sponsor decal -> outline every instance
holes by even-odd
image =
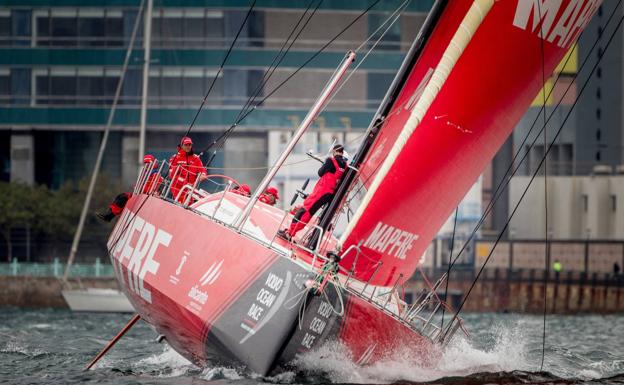
[[[127,271],[127,285],[129,289],[142,297],[145,301],[152,303],[151,291],[144,286],[144,280],[147,274],[156,275],[160,266],[155,257],[160,247],[168,247],[172,239],[172,235],[165,231],[148,222],[143,218],[135,214],[127,214],[119,221],[123,220],[123,226],[118,226],[110,240],[117,243],[109,243],[109,250],[119,265],[117,271],[121,273],[124,265],[124,261],[128,260],[126,267]],[[125,229],[121,235],[118,234]],[[129,218],[128,223],[124,222]]]
[[[203,289],[206,286],[214,284],[221,274],[221,270],[224,260],[213,263],[201,277],[198,283],[191,287],[187,295],[192,300],[187,308],[197,314],[202,310],[202,306],[205,305],[208,299],[208,292]]]
[[[189,251],[184,251],[184,253],[181,258],[178,266],[175,271],[175,275],[170,275],[169,278],[169,282],[174,285],[177,285],[179,282],[179,276],[185,263],[190,255]]]
[[[428,83],[434,73],[434,69],[430,67],[427,72],[424,76],[416,89],[410,98],[405,104],[405,110],[411,111],[415,107],[417,102],[423,94],[425,87]]]
[[[217,263],[213,263],[200,279],[201,286],[210,285],[212,285],[217,279],[220,276],[221,272],[221,268],[223,263],[222,259],[221,261]]]
[[[298,352],[300,352],[311,349],[315,343],[325,330],[328,324],[330,318],[333,313],[333,308],[332,304],[324,300],[320,304],[312,319],[305,329],[305,332],[300,343],[301,347]]]
[[[384,254],[391,255],[399,259],[406,259],[407,252],[412,248],[413,242],[419,238],[418,235],[389,225],[382,222],[378,222],[375,228],[368,237],[364,245],[366,247]]]
[[[560,0],[518,0],[513,22],[514,26],[528,31],[549,42],[566,49],[576,40],[581,32],[590,21],[594,13],[603,1],[601,0],[571,0],[565,3]]]
[[[365,365],[369,362],[376,347],[377,347],[377,343],[368,346],[367,348],[356,362],[356,365],[361,366]]]
[[[255,334],[273,318],[285,300],[288,293],[292,279],[292,273],[287,270],[285,279],[270,271],[263,286],[257,293],[254,301],[247,312],[240,325],[243,330],[247,332],[245,336],[240,340],[239,344],[245,343],[249,338]]]

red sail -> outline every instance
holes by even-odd
[[[395,103],[391,109],[378,137],[361,169],[360,179],[368,190],[361,204],[342,237],[343,250],[353,245],[359,245],[360,252],[347,254],[341,263],[349,270],[357,257],[355,272],[357,277],[374,285],[390,286],[401,276],[405,279],[411,277],[432,238],[504,142],[542,87],[542,68],[548,77],[589,21],[602,0],[482,0],[454,0],[447,5]]]

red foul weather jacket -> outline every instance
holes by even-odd
[[[173,178],[175,173],[176,176],[172,183],[171,189],[174,197],[176,197],[180,189],[187,184],[193,184],[197,178],[199,174],[207,174],[198,155],[192,154],[187,154],[184,150],[180,149],[177,153],[171,157],[169,161],[170,165],[169,172],[169,177]],[[178,170],[176,175],[176,169]]]
[[[321,175],[312,192],[304,201],[303,206],[308,211],[323,195],[334,193],[338,182],[341,178],[345,171],[345,168],[340,166],[339,162],[337,161],[335,157],[331,157],[326,160],[326,164],[330,160],[334,167],[335,172],[326,171]],[[319,174],[325,170],[325,165],[319,170]]]

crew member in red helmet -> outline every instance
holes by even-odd
[[[158,190],[162,182],[163,178],[158,172],[158,162],[153,155],[148,154],[143,157],[143,165],[151,164],[150,174],[142,189],[142,194],[150,194]],[[103,221],[109,222],[121,213],[127,202],[132,196],[132,192],[125,192],[116,196],[114,199],[105,210],[96,212],[96,216]]]
[[[236,194],[248,197],[250,197],[251,193],[251,191],[249,185],[245,184],[241,184],[243,185],[238,185],[232,189],[232,192]]]
[[[171,179],[171,189],[172,197],[180,202],[184,202],[186,195],[185,193],[179,194],[183,186],[188,184],[193,185],[198,177],[200,182],[206,179],[206,171],[199,156],[193,153],[193,143],[190,137],[184,136],[178,146],[178,152],[170,158],[169,163],[170,164],[168,174]]]
[[[262,202],[268,204],[272,206],[274,206],[279,198],[279,196],[277,188],[272,186],[269,186],[258,199]]]
[[[327,158],[324,163],[318,171],[319,178],[312,192],[304,201],[302,206],[295,212],[293,220],[289,228],[278,231],[278,236],[290,241],[296,234],[299,231],[307,224],[317,211],[330,202],[334,195],[336,187],[344,172],[347,166],[347,162],[344,156],[344,147],[337,143],[332,149],[332,156]]]

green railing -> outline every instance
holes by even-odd
[[[15,259],[10,263],[6,263],[0,264],[0,276],[27,276],[50,277],[62,277],[64,273],[66,264],[60,263],[58,259],[54,259],[53,263],[27,263],[19,262]],[[70,277],[110,277],[114,276],[113,267],[109,264],[102,264],[99,258],[96,258],[95,263],[89,264],[73,264],[70,270]]]

